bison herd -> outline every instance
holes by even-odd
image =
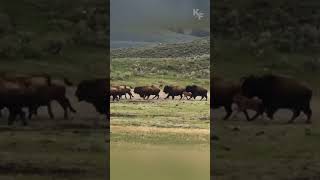
[[[173,100],[176,96],[180,96],[180,100],[184,97],[188,99],[188,100],[192,98],[197,99],[195,98],[199,96],[201,97],[200,101],[201,100],[205,97],[207,101],[207,96],[208,90],[202,87],[195,85],[189,85],[185,87],[167,85],[163,88],[163,92],[168,96],[164,99],[167,99],[171,97]],[[160,95],[161,89],[153,85],[149,86],[140,86],[133,88],[133,93],[138,95],[145,100],[150,98],[150,95],[154,100],[155,98],[159,99]],[[127,100],[127,95],[128,95],[130,99],[135,96],[132,95],[131,91],[132,87],[128,86],[111,86],[110,89],[110,96],[112,97],[113,101],[121,99],[124,95]]]
[[[312,96],[312,90],[304,83],[287,76],[272,74],[259,75],[261,76],[252,75],[244,77],[238,82],[231,82],[219,77],[215,77],[211,86],[211,90],[213,93],[213,97],[211,103],[211,107],[212,109],[224,107],[226,113],[224,120],[228,119],[231,115],[233,111],[231,106],[236,103],[239,112],[243,112],[249,121],[253,120],[265,113],[269,119],[274,119],[274,115],[278,109],[289,109],[294,113],[288,123],[292,123],[300,114],[302,111],[307,117],[307,123],[311,123],[312,111],[310,107],[310,103]],[[250,109],[256,111],[256,114],[250,118],[247,111]]]
[[[57,101],[64,111],[64,118],[67,119],[69,111],[76,113],[76,111],[72,106],[66,95],[66,87],[74,85],[66,78],[55,78],[45,74],[26,74],[4,73],[0,73],[0,114],[2,117],[1,110],[5,108],[9,110],[8,124],[11,125],[18,116],[22,121],[23,125],[27,125],[25,109],[28,111],[28,119],[31,119],[33,115],[36,115],[39,107],[46,106],[48,110],[49,117],[54,119],[54,114],[52,113],[51,102],[53,101]],[[107,109],[106,105],[107,99],[106,93],[107,79],[96,79],[92,80],[88,80],[80,82],[77,88],[75,95],[77,96],[79,101],[85,101],[92,104],[99,113],[107,114]]]

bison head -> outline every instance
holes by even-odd
[[[245,97],[251,98],[255,96],[258,96],[259,88],[261,88],[263,87],[260,87],[259,78],[255,76],[251,75],[252,76],[244,77],[242,78],[242,82],[241,91],[242,95],[247,96]]]
[[[75,91],[75,95],[78,99],[78,101],[82,101],[86,99],[86,95],[90,92],[89,91],[88,87],[86,87],[85,83],[80,83],[77,88],[76,93]]]
[[[171,87],[167,85],[166,85],[163,90],[163,92],[167,94],[171,91],[172,87]]]
[[[188,92],[194,93],[196,90],[197,86],[195,85],[190,85],[186,86],[186,87],[185,91]]]

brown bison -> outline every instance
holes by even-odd
[[[117,88],[117,93],[119,97],[120,100],[122,97],[123,96],[125,96],[126,100],[127,98],[127,93],[129,96],[131,100],[133,96],[134,97],[131,92],[131,88],[125,85],[126,86],[112,86],[113,88]]]
[[[85,80],[81,81],[78,85],[75,94],[79,101],[85,101],[92,104],[95,107],[96,111],[102,114],[106,114],[108,119],[109,115],[108,106],[108,104],[110,96],[109,97],[110,91],[109,93],[110,88],[108,88],[109,86],[109,79],[103,78],[97,78],[99,79]]]
[[[17,115],[20,115],[21,119],[22,119],[23,125],[27,125],[27,122],[25,118],[25,114],[21,108],[33,106],[32,105],[34,104],[31,103],[34,96],[38,92],[34,89],[26,86],[25,84],[21,83],[13,82],[1,79],[0,80],[0,103],[1,107],[4,107],[8,109],[9,113],[8,124],[11,125],[16,118]]]
[[[32,115],[33,114],[37,114],[37,109],[41,106],[47,106],[49,115],[52,120],[54,117],[51,106],[51,101],[57,101],[64,111],[64,118],[68,120],[68,110],[69,110],[74,113],[76,113],[76,111],[72,106],[69,99],[66,96],[66,86],[69,86],[74,85],[68,79],[64,78],[64,80],[55,79],[53,80],[52,81],[50,86],[47,85],[39,86],[32,84],[35,88],[37,88],[38,93],[34,98],[33,102],[34,101],[36,105],[32,112],[29,112],[29,119],[31,119]]]
[[[154,86],[154,85],[150,86],[145,86],[135,87],[134,89],[134,93],[138,94],[144,99],[149,99],[150,96],[153,95],[155,96],[151,99],[153,99],[157,97],[158,100],[159,98],[160,89],[159,88]]]
[[[163,90],[164,93],[168,94],[166,98],[164,99],[168,99],[171,95],[173,100],[175,96],[180,96],[180,100],[181,100],[183,96],[183,92],[185,91],[185,88],[177,86],[166,85]]]
[[[197,96],[201,96],[201,101],[204,98],[206,98],[207,101],[207,91],[208,93],[207,89],[204,88],[196,85],[188,85],[187,87],[186,85],[185,91],[188,92],[192,93],[192,96],[195,100]]]
[[[113,98],[113,101],[118,100],[119,100],[118,95],[119,97],[119,89],[115,87],[110,87],[110,96],[114,97]]]
[[[184,91],[183,93],[184,97],[188,100],[192,98],[192,94],[193,93]]]
[[[239,94],[234,96],[233,101],[237,106],[238,108],[238,112],[246,112],[246,110],[252,110],[258,113],[256,114],[258,115],[263,115],[264,111],[263,106],[263,101],[260,99],[256,97],[252,98],[248,98]],[[250,120],[249,118],[248,120]]]
[[[260,76],[256,76],[252,75],[244,78],[243,77],[244,81],[242,85],[242,94],[250,98],[255,96],[259,98],[263,101],[265,111],[270,119],[272,119],[276,111],[281,108],[289,109],[293,111],[293,116],[287,123],[291,123],[299,116],[302,110],[307,116],[307,123],[311,123],[312,111],[310,107],[310,103],[312,96],[312,91],[307,85],[287,76],[270,74]],[[256,117],[252,118],[255,119]]]
[[[222,78],[213,78],[212,82],[210,86],[211,90],[213,96],[210,103],[211,109],[216,109],[222,107],[225,109],[226,113],[225,117],[222,119],[226,120],[230,117],[233,111],[232,106],[234,102],[234,96],[240,93],[241,89],[241,87],[240,83],[237,83],[226,80]],[[250,119],[247,112],[245,110],[244,113],[248,121]]]

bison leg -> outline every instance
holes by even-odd
[[[16,117],[16,113],[12,108],[8,108],[9,110],[8,124],[9,126],[12,125]]]
[[[248,112],[245,110],[242,112],[244,113],[247,120],[247,121],[251,121],[255,119],[255,118],[250,119]]]
[[[272,109],[267,109],[267,117],[271,119],[272,121],[274,118],[274,113],[277,111],[275,109],[271,108]]]
[[[226,105],[228,106],[224,106],[225,109],[227,113],[225,117],[224,116],[223,120],[227,120],[231,115],[232,113],[232,109],[231,105]]]
[[[163,99],[167,99],[171,96],[170,95],[169,93],[166,98]]]
[[[258,117],[264,113],[258,112],[250,119],[247,112],[246,113],[246,117],[248,121],[253,121],[254,120]]]
[[[293,123],[296,118],[300,115],[301,111],[298,109],[294,109],[293,112],[292,118],[287,122],[289,123]]]
[[[204,96],[202,96],[200,100],[201,102],[203,100]]]
[[[69,99],[65,97],[65,101],[67,106],[71,112],[76,113],[77,112],[72,106]]]
[[[64,119],[68,119],[68,100],[65,98],[63,98],[58,101],[58,102],[62,107],[64,111]]]
[[[160,95],[159,97],[159,93],[157,96],[157,99],[159,99]]]
[[[23,126],[26,126],[27,124],[26,117],[25,119],[25,114],[22,109],[17,110],[20,111],[18,113],[21,118]]]
[[[308,107],[304,109],[303,112],[307,115],[307,119],[306,123],[311,123],[311,121],[312,111],[310,107]]]
[[[172,99],[173,101],[175,96],[173,95],[172,95]]]
[[[183,96],[181,93],[180,98],[181,101],[183,97]]]
[[[54,115],[52,111],[52,108],[50,103],[48,103],[47,106],[48,113],[50,117],[50,119],[54,119]]]
[[[306,123],[310,124],[311,122],[312,111],[310,107],[310,105],[308,102],[307,106],[304,107],[302,111],[307,115],[307,119]]]

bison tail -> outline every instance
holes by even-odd
[[[68,86],[72,86],[73,84],[70,80],[64,77],[63,80],[64,78],[64,83]]]

